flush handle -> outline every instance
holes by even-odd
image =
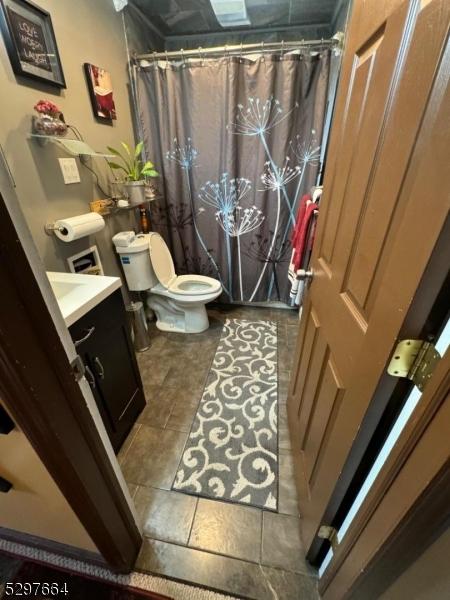
[[[104,368],[99,358],[97,356],[94,358],[94,362],[98,376],[103,380],[105,376],[105,373]]]
[[[76,347],[77,347],[85,341],[93,334],[95,330],[95,326],[93,326],[85,331],[87,331],[87,333],[81,339],[74,341],[75,348]]]

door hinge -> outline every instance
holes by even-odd
[[[334,552],[336,549],[338,544],[337,531],[333,526],[322,525],[319,529],[318,534],[317,534],[319,538],[328,540]]]
[[[71,361],[70,365],[76,381],[79,382],[84,375],[85,371],[85,366],[80,356],[76,354],[76,357]]]
[[[388,373],[395,377],[404,377],[410,379],[418,387],[420,391],[423,391],[441,357],[439,353],[431,342],[414,339],[406,339],[399,342],[394,352],[387,369]]]

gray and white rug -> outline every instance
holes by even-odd
[[[200,496],[246,504],[271,510],[277,510],[278,487],[277,366],[277,326],[275,322],[226,319],[222,334],[197,412],[172,488],[179,491]]]

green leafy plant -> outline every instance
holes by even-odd
[[[142,180],[146,177],[156,177],[160,174],[155,170],[152,162],[148,161],[145,162],[141,160],[141,155],[143,147],[143,142],[141,141],[138,143],[133,151],[130,148],[123,140],[121,143],[125,151],[125,154],[116,149],[111,147],[107,147],[109,152],[120,159],[121,163],[107,160],[109,165],[113,170],[122,170],[125,174],[126,181],[138,181]]]

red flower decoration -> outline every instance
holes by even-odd
[[[52,102],[48,100],[39,100],[33,108],[38,112],[44,114],[48,114],[53,116],[57,115],[61,112],[57,105]]]

